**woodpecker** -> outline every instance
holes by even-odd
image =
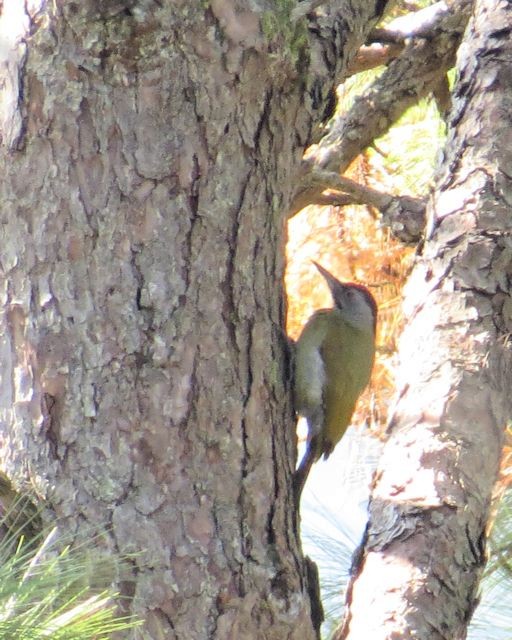
[[[377,313],[377,305],[373,296],[366,287],[353,283],[342,283],[323,267],[315,262],[316,267],[325,279],[329,287],[334,304],[333,308],[317,310],[306,323],[296,344],[295,357],[294,399],[296,412],[306,418],[308,425],[308,444],[306,452],[294,476],[294,486],[297,505],[312,464],[322,456],[326,460],[344,434],[351,420],[357,400],[369,381],[374,362]]]

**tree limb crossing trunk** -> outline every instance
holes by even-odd
[[[29,477],[63,523],[77,533],[110,528],[104,539],[105,553],[132,553],[132,576],[122,584],[144,622],[145,637],[156,639],[315,638],[306,572],[297,532],[290,481],[296,453],[284,325],[283,276],[286,214],[303,152],[324,112],[326,96],[384,10],[386,2],[339,0],[320,13],[289,25],[290,3],[251,2],[170,0],[21,2],[6,0],[0,14],[1,51],[0,250],[2,321],[0,407],[1,461],[11,476]]]
[[[479,0],[458,56],[459,79],[454,90],[454,103],[445,158],[430,208],[426,241],[407,288],[405,303],[409,323],[400,342],[399,398],[390,426],[390,436],[374,480],[367,533],[355,564],[349,592],[347,616],[336,638],[384,640],[393,638],[435,640],[464,638],[477,600],[477,588],[485,561],[485,544],[491,494],[499,466],[504,430],[511,413],[512,362],[510,336],[512,325],[510,274],[512,270],[512,179],[512,52],[510,7],[499,0]]]

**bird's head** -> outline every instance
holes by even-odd
[[[374,334],[376,330],[377,314],[377,305],[373,296],[365,286],[354,283],[342,283],[323,267],[314,261],[313,262],[326,281],[329,287],[335,307],[341,311],[346,322],[357,328],[368,331],[372,330]]]

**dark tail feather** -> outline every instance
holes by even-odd
[[[295,504],[297,509],[299,508],[301,495],[308,476],[312,466],[316,460],[318,460],[320,454],[319,447],[320,442],[318,436],[313,436],[309,442],[306,452],[303,457],[300,464],[293,477],[293,485],[295,500]]]

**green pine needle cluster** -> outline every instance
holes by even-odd
[[[480,603],[472,620],[468,635],[469,640],[510,640],[512,636],[512,624],[510,612],[512,605],[512,530],[511,526],[512,518],[512,492],[509,487],[504,493],[499,504],[488,543],[488,559],[480,589]]]
[[[126,617],[118,617],[116,610],[117,593],[108,588],[99,593],[93,592],[88,585],[83,586],[83,577],[90,563],[85,549],[74,549],[68,546],[62,547],[62,541],[58,540],[57,529],[53,529],[47,536],[41,535],[28,541],[16,531],[13,537],[8,531],[0,542],[0,640],[45,640],[106,640],[112,633],[134,627],[138,622]]]

